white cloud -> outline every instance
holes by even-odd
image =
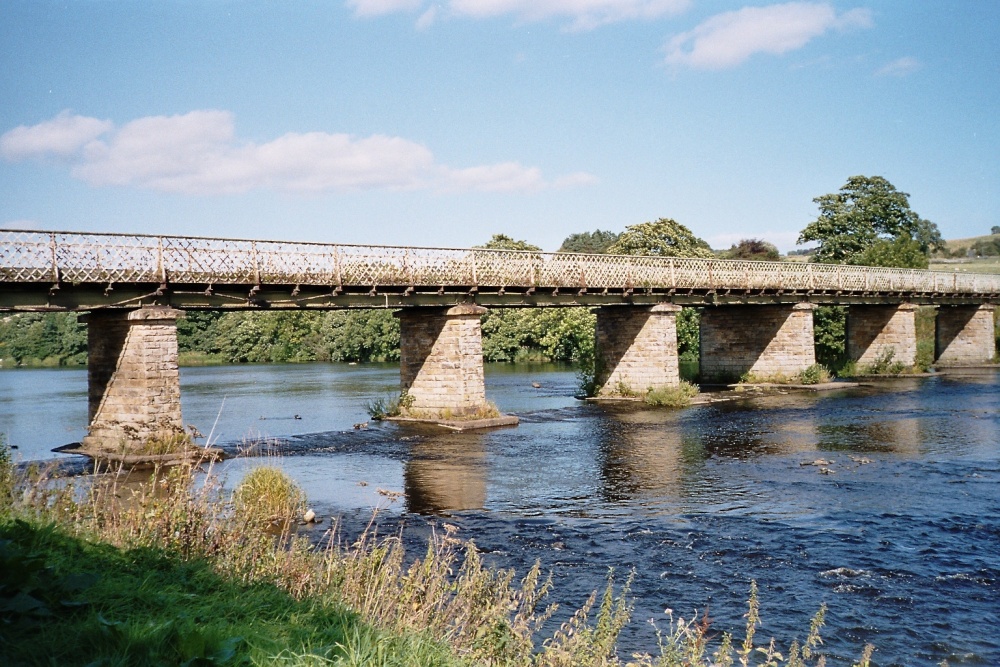
[[[570,19],[569,30],[589,30],[604,24],[628,20],[651,19],[666,15],[679,13],[690,6],[692,0],[448,0],[447,11],[450,15],[479,19],[510,15],[516,17],[519,21],[530,22],[556,18]],[[397,12],[412,13],[423,10],[416,24],[418,29],[427,28],[438,16],[437,5],[426,6],[424,0],[347,0],[347,4],[357,17],[368,17],[381,16]]]
[[[476,18],[483,18],[514,14],[521,21],[535,21],[558,17],[571,19],[570,30],[589,30],[604,24],[637,19],[651,19],[685,10],[690,4],[690,0],[450,0],[450,8],[454,14]]]
[[[885,65],[875,72],[877,76],[888,76],[903,77],[913,73],[922,68],[922,63],[914,57],[902,57]]]
[[[346,4],[354,10],[355,17],[372,17],[385,15],[398,12],[411,12],[420,8],[424,0],[348,0]]]
[[[438,7],[434,6],[423,12],[416,22],[415,27],[419,30],[424,30],[429,28],[436,21],[438,12]]]
[[[85,145],[110,130],[114,126],[111,122],[75,115],[66,110],[50,120],[33,126],[20,126],[0,136],[0,157],[12,161],[45,156],[64,157],[73,155]]]
[[[308,192],[384,189],[398,190],[419,189],[502,192],[520,192],[593,183],[593,176],[574,174],[549,183],[538,168],[511,162],[457,169],[437,163],[431,150],[421,144],[403,138],[380,135],[365,137],[319,132],[289,133],[265,143],[244,142],[236,137],[233,114],[217,110],[200,110],[181,115],[138,118],[116,129],[110,123],[74,116],[76,124],[91,128],[90,134],[79,132],[76,141],[23,142],[21,136],[43,136],[62,116],[29,128],[21,127],[0,136],[0,146],[34,146],[11,151],[8,159],[54,155],[70,160],[72,176],[94,186],[126,186],[173,193],[210,195],[243,193],[255,189]],[[95,138],[98,122],[106,138]]]
[[[781,54],[801,48],[811,40],[833,30],[872,27],[871,13],[865,9],[855,9],[840,14],[828,3],[791,2],[767,7],[747,7],[713,16],[690,31],[676,35],[666,45],[666,62],[671,65],[705,69],[722,69],[739,65],[756,53]]]

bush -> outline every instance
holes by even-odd
[[[247,523],[257,525],[286,524],[302,513],[305,507],[305,495],[294,481],[284,471],[272,466],[261,466],[251,470],[233,492],[233,504],[236,515]]]
[[[824,383],[830,381],[830,374],[827,368],[820,364],[814,364],[801,372],[798,379],[800,383],[808,385]]]
[[[656,389],[650,389],[644,398],[645,403],[652,406],[661,407],[684,407],[688,405],[693,397],[699,394],[699,388],[695,385],[686,381],[681,381],[680,385],[676,387],[664,387]]]

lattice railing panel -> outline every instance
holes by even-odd
[[[417,248],[217,239],[0,230],[0,280],[7,282],[139,283],[366,286],[417,286],[562,289],[668,289],[765,291],[769,290],[882,293],[1000,294],[1000,276],[806,263],[529,252],[502,250]]]

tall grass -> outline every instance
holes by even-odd
[[[345,665],[450,664],[558,667],[581,665],[649,667],[731,665],[784,665],[788,667],[825,664],[818,650],[824,610],[815,618],[806,637],[779,654],[775,642],[755,644],[759,615],[756,586],[751,589],[747,627],[741,643],[726,632],[717,638],[708,621],[677,621],[659,635],[658,655],[637,655],[624,664],[616,651],[618,636],[631,618],[630,575],[620,584],[611,572],[603,594],[595,593],[558,628],[549,628],[557,606],[546,601],[553,584],[537,562],[519,579],[513,571],[486,566],[473,542],[460,539],[450,525],[434,531],[422,556],[405,554],[400,536],[379,536],[374,523],[352,539],[333,529],[319,545],[295,534],[292,522],[281,523],[280,532],[248,518],[238,503],[250,503],[249,486],[240,487],[245,497],[234,504],[211,472],[202,481],[190,466],[155,471],[144,485],[127,489],[115,474],[58,483],[41,471],[16,472],[7,457],[0,459],[0,568],[5,573],[51,568],[56,575],[42,585],[37,577],[0,578],[0,653],[31,664],[66,663],[136,664],[140,663]],[[4,624],[11,600],[38,599],[50,612],[12,634]],[[54,637],[81,643],[76,653],[46,651],[45,646],[66,646]],[[79,578],[86,573],[100,573],[103,584]],[[297,499],[294,488],[282,495]],[[867,652],[857,665],[868,665]]]

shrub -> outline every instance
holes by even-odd
[[[652,406],[661,407],[683,407],[688,405],[693,397],[699,394],[699,388],[695,385],[686,381],[681,381],[678,387],[664,387],[656,389],[650,389],[644,399],[645,403]]]
[[[296,483],[283,471],[273,466],[260,466],[249,472],[233,492],[233,506],[237,517],[252,525],[285,524],[303,512],[305,504],[305,496]]]
[[[824,383],[830,381],[830,374],[827,368],[820,364],[814,364],[801,372],[798,379],[800,383],[808,385]]]

